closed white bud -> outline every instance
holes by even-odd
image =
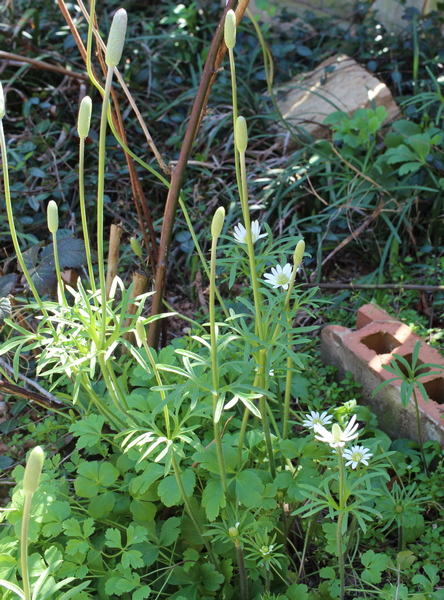
[[[144,325],[139,319],[136,323],[136,332],[139,339],[142,344],[147,338],[146,330]]]
[[[136,237],[131,237],[130,240],[130,245],[135,255],[140,259],[143,257],[141,245]]]
[[[36,446],[31,452],[28,459],[25,469],[23,481],[23,489],[26,494],[33,494],[37,490],[43,466],[44,458],[45,458],[43,450],[40,446]]]
[[[57,232],[59,226],[58,211],[58,207],[55,201],[51,200],[48,204],[47,209],[47,222],[49,231],[53,234]]]
[[[223,207],[219,207],[214,214],[211,226],[211,233],[212,237],[218,238],[221,234],[224,222],[225,216],[225,210]]]
[[[78,123],[77,127],[79,138],[86,138],[89,133],[90,125],[92,110],[92,101],[89,96],[85,96],[82,100],[80,105],[78,117]]]
[[[123,50],[127,25],[127,13],[125,9],[121,8],[115,14],[111,26],[109,34],[107,47],[106,50],[105,61],[108,67],[113,68],[119,64]]]
[[[224,29],[224,38],[227,48],[231,49],[235,46],[236,42],[236,18],[235,13],[231,8],[227,13],[225,18]]]
[[[298,267],[301,263],[303,259],[305,248],[305,242],[302,240],[300,240],[297,245],[294,254],[293,259],[295,267]]]
[[[0,83],[0,119],[2,119],[5,115],[5,99],[3,89],[1,82]]]
[[[235,137],[235,141],[237,149],[240,153],[244,153],[248,145],[248,133],[246,121],[244,117],[239,116],[236,121]]]

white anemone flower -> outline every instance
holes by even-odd
[[[247,244],[247,233],[246,229],[243,224],[238,223],[234,228],[234,237],[237,242],[243,244]],[[258,239],[262,238],[267,237],[267,233],[260,234],[260,230],[261,228],[258,220],[256,220],[251,223],[251,233],[253,245]]]
[[[289,284],[291,279],[293,267],[288,263],[283,266],[278,265],[271,269],[271,273],[267,273],[264,275],[264,279],[275,288],[281,287],[284,290],[288,290]]]
[[[323,426],[330,424],[333,417],[326,412],[326,411],[321,414],[316,411],[311,411],[309,415],[306,415],[306,419],[301,423],[306,427],[314,430],[315,424],[319,424]]]
[[[331,433],[324,426],[316,423],[314,426],[314,431],[319,435],[315,435],[315,439],[329,444],[332,448],[343,447],[345,443],[354,439],[359,435],[358,429],[359,425],[356,421],[356,415],[353,416],[343,432],[341,428],[337,423],[333,424]]]
[[[373,455],[369,450],[369,449],[362,446],[357,445],[343,451],[343,456],[345,460],[347,460],[346,466],[350,466],[354,469],[356,469],[357,465],[361,463],[368,466],[368,461]]]

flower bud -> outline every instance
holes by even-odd
[[[235,527],[230,527],[228,531],[230,537],[232,538],[237,537],[239,536],[239,532],[237,528]]]
[[[5,115],[5,99],[3,89],[1,82],[0,83],[0,119],[2,119]]]
[[[225,18],[224,29],[224,38],[227,48],[231,49],[235,46],[236,42],[236,18],[235,13],[231,8],[227,13]]]
[[[235,134],[235,142],[237,149],[240,153],[244,153],[248,145],[248,133],[246,121],[244,117],[240,116],[236,119]]]
[[[298,267],[301,263],[303,259],[305,248],[305,244],[304,240],[300,240],[297,244],[296,248],[295,249],[293,259],[295,267]]]
[[[48,204],[47,209],[47,218],[48,228],[51,233],[54,234],[57,232],[59,226],[58,211],[58,207],[55,201],[51,200]]]
[[[78,117],[78,122],[77,126],[78,134],[80,138],[86,138],[89,133],[91,117],[92,109],[92,101],[89,96],[85,96],[82,100],[80,105]]]
[[[113,68],[117,66],[120,61],[124,44],[127,25],[127,14],[125,9],[121,8],[115,14],[110,29],[106,51],[105,60],[108,67]]]
[[[214,214],[211,226],[211,233],[212,237],[217,238],[220,236],[223,227],[225,216],[225,210],[223,207],[219,207]]]
[[[37,490],[43,466],[44,458],[45,458],[43,450],[40,446],[36,446],[30,453],[25,469],[23,481],[23,489],[26,494],[33,494]]]
[[[130,244],[131,248],[136,256],[140,259],[142,260],[143,255],[141,246],[137,238],[135,237],[131,237],[130,240]]]
[[[147,337],[146,330],[144,325],[139,319],[136,323],[136,332],[139,339],[142,343],[146,341]]]

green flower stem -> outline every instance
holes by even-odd
[[[98,360],[104,380],[107,391],[108,390],[112,400],[119,414],[125,411],[126,400],[124,403],[122,399],[119,388],[114,386],[114,382],[110,374],[110,364],[108,364],[103,353],[99,353]]]
[[[236,76],[234,56],[233,48],[228,48],[229,57],[230,65],[230,70],[232,89],[232,96],[233,118],[233,135],[236,136],[236,123],[238,115],[237,100],[237,89]],[[234,148],[235,166],[236,176],[240,199],[242,205],[242,197],[243,189],[242,191],[239,155],[237,148],[236,143],[234,143]]]
[[[267,415],[268,402],[265,395],[262,395],[259,399],[259,410],[261,414],[262,425],[267,449],[268,459],[269,457],[270,472],[273,479],[276,477],[276,469],[270,430]],[[259,386],[264,389],[265,380],[266,350],[262,348],[259,352],[259,365],[258,369],[259,381]]]
[[[22,582],[25,600],[31,600],[28,565],[28,533],[31,503],[33,493],[25,493],[21,532],[21,555],[20,562],[21,560]]]
[[[246,406],[245,408],[244,413],[239,434],[238,449],[238,469],[240,470],[242,467],[242,463],[243,445],[246,433],[250,412]],[[258,377],[257,375],[254,382],[254,386],[257,386]]]
[[[320,512],[317,512],[311,517],[309,526],[306,532],[304,540],[304,544],[300,561],[300,565],[298,573],[298,579],[301,579],[304,573],[305,561],[306,556],[308,548],[314,536]],[[291,520],[289,524],[288,531],[290,531],[293,520]]]
[[[83,234],[87,261],[87,265],[91,289],[94,294],[96,288],[94,274],[92,263],[90,241],[88,231],[88,224],[86,212],[85,190],[84,177],[84,160],[85,138],[80,138],[79,151],[79,196],[81,216]]]
[[[215,414],[218,410],[219,392],[218,394],[219,384],[219,370],[217,344],[217,335],[215,317],[216,262],[217,244],[218,237],[212,236],[210,271],[210,283],[209,306],[211,349],[212,374],[213,392],[213,417],[214,435],[222,485],[223,490],[226,495],[228,494],[225,463],[223,451],[220,424],[220,418]]]
[[[357,520],[355,515],[353,514],[351,522],[349,527],[348,530],[349,537],[347,543],[345,554],[347,556],[351,550],[355,535],[356,527]]]
[[[284,398],[283,421],[282,439],[287,439],[289,432],[289,415],[290,411],[291,389],[292,378],[293,372],[292,373],[293,361],[290,356],[287,356],[286,375],[285,391]],[[288,343],[291,344],[291,340],[289,338]]]
[[[248,588],[247,581],[247,576],[245,566],[243,549],[240,540],[236,538],[235,542],[236,552],[239,571],[239,579],[241,596],[242,600],[249,600]]]
[[[151,350],[146,341],[145,338],[142,343],[147,355],[158,385],[159,387],[163,385],[162,380]],[[171,440],[171,432],[169,416],[168,408],[166,404],[163,409],[166,429],[166,437]],[[166,401],[166,396],[164,390],[160,390],[162,401]]]
[[[270,568],[268,567],[266,567],[265,584],[265,590],[268,594],[270,592],[271,580]]]
[[[182,210],[185,219],[194,244],[204,270],[209,281],[210,279],[210,271],[207,265],[207,261],[204,256],[198,239],[194,231],[193,224],[190,218],[188,211],[184,202],[181,195],[179,198],[179,204]],[[215,293],[219,303],[226,317],[228,318],[229,314],[219,290],[216,285],[215,289]],[[168,305],[165,301],[164,303],[168,308]],[[173,313],[175,311],[171,309]]]
[[[123,392],[121,388],[113,367],[111,362],[109,359],[106,363],[106,367],[111,379],[113,384],[113,388],[116,392],[116,394],[119,399],[119,401],[125,412],[129,411],[129,407],[127,402],[125,393]]]
[[[427,477],[429,477],[429,472],[427,466],[425,454],[424,450],[421,426],[419,408],[415,388],[413,388],[413,395],[415,407],[417,426],[418,439],[424,467],[424,471]]]
[[[57,280],[58,296],[58,300],[61,305],[67,307],[68,305],[65,294],[64,287],[62,279],[58,251],[57,234],[55,231],[52,235],[54,256]]]
[[[345,582],[345,574],[344,559],[344,555],[342,551],[342,536],[341,532],[342,524],[345,514],[344,512],[341,512],[338,518],[337,528],[336,533],[336,538],[338,557],[338,561],[340,580],[340,600],[344,600]]]
[[[94,390],[88,377],[84,372],[80,371],[76,374],[80,376],[82,385],[85,390],[90,397],[95,406],[99,411],[117,431],[120,431],[127,426],[125,422],[119,415],[119,414],[107,407],[102,400]]]
[[[241,204],[246,232],[247,244],[251,275],[251,282],[253,290],[253,294],[255,307],[255,328],[260,339],[264,340],[263,334],[262,309],[262,297],[259,288],[253,242],[251,232],[251,226],[248,202],[247,177],[246,173],[245,152],[239,152],[241,172]]]
[[[106,132],[107,128],[107,115],[111,85],[113,74],[113,69],[109,68],[107,74],[106,82],[102,105],[101,122],[99,140],[98,167],[97,202],[97,248],[98,262],[99,282],[101,293],[102,326],[101,337],[102,347],[104,343],[106,331],[106,305],[107,301],[106,290],[104,247],[104,234],[103,230],[104,220],[104,191],[105,169]]]
[[[10,192],[8,166],[7,151],[3,125],[3,119],[0,119],[0,147],[2,159],[2,163],[4,187],[5,201],[8,223],[12,240],[18,261],[21,269],[36,301],[45,316],[48,317],[48,314],[36,289],[25,263],[20,247],[16,231],[12,207],[12,202]]]
[[[344,600],[345,586],[345,577],[344,554],[342,551],[342,525],[345,515],[346,500],[345,495],[345,470],[341,447],[337,447],[336,449],[338,457],[339,467],[339,504],[340,512],[337,523],[336,536],[338,559],[339,572],[340,576],[340,600]]]
[[[194,512],[191,504],[186,492],[182,481],[181,474],[174,451],[172,453],[172,464],[177,483],[189,517],[195,526],[202,539],[202,543],[205,545],[209,556],[218,571],[220,571],[220,566],[211,548],[209,541],[204,535],[204,530]]]
[[[194,512],[191,504],[184,488],[178,463],[173,448],[172,453],[172,463],[175,476],[185,507],[190,518],[199,533],[211,559],[216,568],[219,570],[219,565],[212,551],[208,541],[204,536],[204,532],[198,518]],[[150,348],[147,343],[146,339],[146,335],[144,332],[144,339],[141,341],[147,353],[148,358],[159,386],[163,385],[162,380],[152,353]],[[164,410],[167,438],[171,441],[171,434],[168,408],[165,404]],[[166,396],[164,390],[160,390],[162,401],[166,401]]]

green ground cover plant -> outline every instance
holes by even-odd
[[[177,241],[192,240],[208,283],[208,312],[204,319],[186,317],[188,332],[164,347],[150,344],[148,327],[163,315],[147,315],[152,292],[137,294],[117,274],[108,285],[105,236],[107,170],[109,129],[127,147],[110,117],[112,81],[125,54],[126,10],[116,10],[104,54],[106,85],[98,85],[92,66],[93,17],[86,36],[88,74],[100,89],[101,111],[94,110],[100,95],[82,100],[76,125],[80,142],[79,194],[82,240],[60,231],[59,198],[46,203],[46,226],[51,243],[21,252],[25,239],[17,224],[8,167],[7,105],[0,87],[0,138],[8,231],[30,295],[20,308],[20,320],[4,300],[1,355],[12,360],[2,363],[2,376],[14,386],[25,364],[45,382],[53,415],[24,425],[38,446],[11,472],[11,501],[2,511],[0,537],[0,584],[3,598],[63,600],[171,598],[175,600],[243,599],[316,600],[367,598],[402,599],[444,599],[440,569],[443,489],[442,449],[434,442],[393,441],[378,429],[376,417],[358,403],[359,389],[349,376],[339,385],[333,381],[333,369],[322,366],[314,351],[315,318],[325,303],[314,288],[300,286],[302,263],[311,259],[299,229],[278,234],[266,219],[252,216],[247,159],[250,146],[250,115],[244,117],[239,93],[235,49],[242,40],[235,13],[227,6],[222,24],[229,62],[230,113],[224,122],[233,137],[235,173],[226,193],[238,206],[230,211],[214,202],[209,221],[196,231],[183,191],[179,203],[189,236]],[[331,121],[340,150],[312,148],[323,164],[339,152],[362,173],[396,167],[395,178],[425,170],[424,143],[430,153],[442,142],[436,127],[418,129],[392,141],[369,167],[383,114],[372,110],[349,116],[335,114]],[[191,59],[190,36],[198,31],[195,3],[170,9],[162,24],[188,30],[177,40],[185,61]],[[97,155],[95,216],[88,210],[84,167],[90,159],[87,142],[95,118],[100,118],[92,159]],[[86,267],[74,285],[64,284],[61,270],[69,265]],[[168,180],[134,153],[134,161],[169,188]],[[382,254],[397,255],[393,239],[401,236],[391,222],[393,238]],[[72,439],[69,451],[60,453],[56,444],[64,434]],[[22,439],[11,423],[5,433],[15,445]],[[408,153],[410,165],[402,174],[398,155]],[[413,364],[405,379],[408,385],[420,377]],[[139,241],[133,239],[134,263],[143,255]],[[301,313],[308,315],[310,324],[294,325]],[[309,54],[299,43],[300,56]]]

